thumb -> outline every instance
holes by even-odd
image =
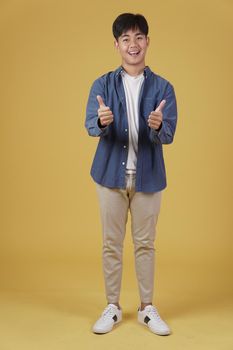
[[[159,105],[156,109],[155,111],[158,112],[158,111],[162,111],[162,109],[163,109],[166,102],[166,100],[162,100]]]
[[[97,95],[97,99],[99,103],[99,107],[105,107],[104,101],[103,100],[101,96],[99,95]]]

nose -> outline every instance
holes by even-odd
[[[137,47],[136,40],[137,39],[133,38],[130,40],[130,48]]]

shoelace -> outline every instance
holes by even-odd
[[[114,316],[115,313],[112,307],[108,307],[103,311],[102,316],[103,320],[105,320],[110,317]]]
[[[156,318],[158,322],[159,321],[160,323],[164,323],[159,314],[156,308],[155,307],[151,307],[148,311],[148,313],[152,318]]]

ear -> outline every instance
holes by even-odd
[[[151,37],[147,36],[147,46],[149,46],[150,42],[150,38]]]
[[[114,41],[114,45],[117,50],[119,46],[119,45],[116,39]]]

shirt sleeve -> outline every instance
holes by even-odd
[[[159,129],[155,130],[157,129],[150,128],[150,138],[152,142],[156,143],[169,144],[173,142],[173,140],[176,128],[177,120],[177,105],[175,93],[174,88],[169,82],[165,91],[164,95],[161,100],[158,104],[159,105],[162,100],[165,99],[166,101],[162,112],[163,114],[163,119]]]
[[[104,127],[100,127],[100,125],[98,122],[98,114],[99,104],[97,99],[97,95],[100,95],[103,99],[105,103],[104,83],[103,78],[97,78],[99,79],[95,80],[91,87],[87,103],[86,110],[85,128],[86,128],[89,135],[92,136],[103,136],[107,134],[109,129],[109,126]]]

